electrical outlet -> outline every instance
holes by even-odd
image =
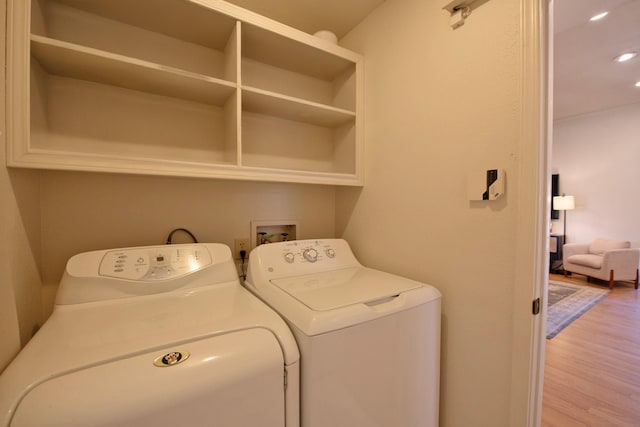
[[[248,257],[249,253],[249,238],[241,238],[239,239],[235,239],[234,242],[234,258],[237,259],[241,259],[240,251],[244,250],[245,252],[246,250],[246,254],[245,261]]]

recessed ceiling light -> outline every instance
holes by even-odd
[[[616,57],[613,59],[617,62],[625,62],[637,56],[637,53],[635,52],[627,52]]]
[[[640,81],[636,82],[635,86],[639,88],[640,88]]]
[[[592,21],[597,21],[605,17],[608,13],[609,12],[603,12],[601,13],[600,13],[591,17],[589,20]]]

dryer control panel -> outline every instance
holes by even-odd
[[[56,305],[63,305],[115,299],[136,296],[150,295],[181,290],[188,294],[194,288],[227,284],[238,284],[238,274],[228,246],[216,243],[196,243],[123,248],[95,251],[78,254],[69,259],[56,298]]]
[[[133,248],[110,251],[105,253],[100,263],[99,274],[103,276],[132,280],[150,281],[170,279],[176,277],[202,269],[212,263],[211,253],[204,246],[181,246],[166,245],[147,248]]]

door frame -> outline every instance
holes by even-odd
[[[546,298],[548,279],[548,242],[550,194],[551,123],[552,79],[551,71],[552,49],[552,0],[521,0],[521,129],[519,149],[520,165],[518,172],[519,183],[517,239],[514,293],[514,316],[512,342],[512,368],[510,416],[509,425],[539,426],[541,421],[544,371],[546,308]],[[532,314],[532,302],[540,298],[540,315]]]

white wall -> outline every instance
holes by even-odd
[[[640,191],[638,167],[640,156],[640,103],[558,121],[554,123],[552,164],[554,173],[560,173],[560,192],[575,196],[576,209],[568,212],[567,221],[567,241],[572,242],[587,242],[599,237],[629,240],[635,248],[640,246],[640,227],[638,223],[638,213],[640,209]],[[563,221],[561,212],[560,220],[553,222],[553,231],[562,235]]]
[[[362,263],[431,284],[443,293],[441,412],[441,426],[493,426],[524,425],[522,418],[514,425],[509,418],[514,405],[525,405],[510,399],[519,394],[512,389],[513,319],[517,308],[526,316],[528,307],[514,307],[515,285],[518,281],[516,263],[518,221],[534,213],[518,211],[518,198],[525,188],[534,187],[533,182],[519,183],[519,168],[537,160],[522,155],[519,144],[521,95],[520,2],[509,0],[493,0],[480,5],[457,31],[450,28],[448,14],[440,9],[445,2],[418,0],[387,0],[340,43],[365,55],[365,81],[366,183],[364,189],[338,189],[336,205],[337,233],[349,240]],[[505,197],[493,202],[468,202],[465,181],[469,170],[475,168],[499,167],[507,170],[507,191]]]

